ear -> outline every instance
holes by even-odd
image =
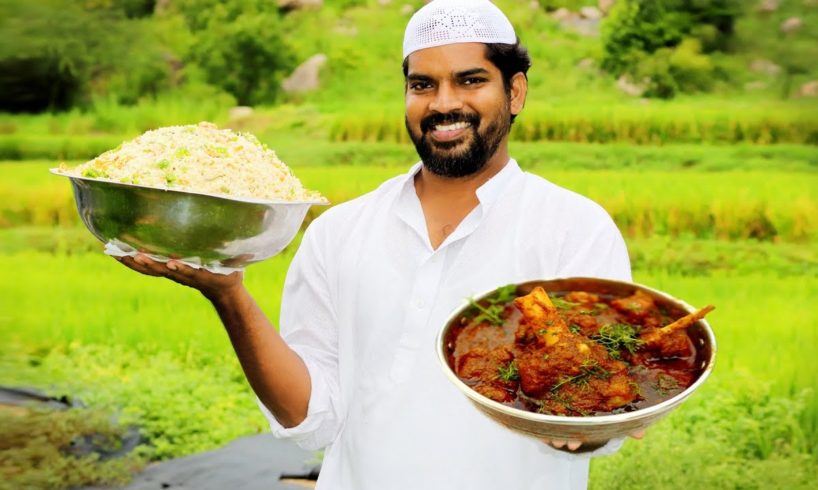
[[[511,114],[516,115],[520,113],[524,107],[527,93],[527,78],[522,72],[518,72],[511,78],[510,110]]]

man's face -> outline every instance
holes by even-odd
[[[426,168],[438,175],[448,177],[464,177],[478,172],[493,155],[509,132],[511,111],[510,98],[504,87],[502,74],[485,56],[485,45],[477,43],[460,43],[415,51],[409,56],[406,86],[406,127]]]

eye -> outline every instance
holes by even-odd
[[[472,86],[478,85],[482,84],[486,82],[486,79],[481,77],[470,77],[463,80],[463,85]]]
[[[425,81],[414,81],[409,84],[409,89],[415,92],[423,91],[431,88],[432,86],[431,82]]]

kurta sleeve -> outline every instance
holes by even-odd
[[[284,428],[259,400],[259,406],[268,419],[275,437],[291,439],[304,449],[313,450],[325,447],[335,439],[340,431],[343,410],[340,405],[338,363],[338,328],[332,302],[332,296],[326,270],[326,258],[318,219],[305,233],[302,242],[292,261],[284,284],[281,308],[280,331],[285,341],[303,360],[309,372],[311,388],[307,417],[296,427]]]
[[[632,281],[630,262],[626,245],[622,236],[612,219],[601,207],[594,212],[580,218],[574,223],[575,231],[566,236],[560,255],[560,266],[558,272],[558,277],[594,277],[608,279],[628,281]]]

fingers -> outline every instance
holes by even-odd
[[[574,451],[580,448],[582,444],[582,441],[571,440],[571,441],[562,440],[558,440],[542,439],[546,443],[557,449],[561,449],[564,447],[570,451]]]
[[[631,433],[630,436],[632,438],[640,440],[645,436],[645,429],[641,430]]]
[[[132,269],[143,274],[156,277],[165,277],[183,284],[187,283],[187,279],[193,276],[197,270],[175,260],[171,260],[165,263],[153,260],[144,254],[138,254],[133,257],[127,256],[119,257],[115,257],[115,259]]]

